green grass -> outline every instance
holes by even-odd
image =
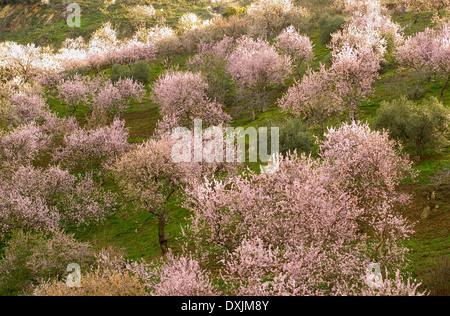
[[[417,166],[415,168],[420,172],[418,178],[415,180],[419,183],[424,184],[430,184],[433,180],[437,172],[447,169],[448,171],[450,168],[450,148],[447,148],[443,154],[435,155],[429,157],[423,161]]]
[[[450,256],[450,250],[449,246],[450,242],[450,236],[444,236],[440,237],[418,238],[413,238],[409,239],[406,245],[411,250],[407,256],[410,261],[410,265],[409,270],[411,272],[412,276],[416,278],[419,277],[423,278],[427,272],[427,268],[429,267],[433,260],[443,256]]]
[[[144,210],[136,210],[129,202],[113,216],[109,218],[105,224],[96,226],[90,227],[85,231],[77,232],[76,237],[84,241],[88,241],[98,250],[105,247],[113,246],[124,249],[129,259],[135,260],[144,259],[151,259],[160,256],[161,252],[158,239],[158,224],[153,215]],[[170,219],[165,231],[169,236],[169,246],[175,252],[180,249],[176,238],[181,236],[181,225],[186,224],[186,218],[190,216],[188,211],[179,206],[181,200],[177,199],[172,199],[168,204]]]
[[[86,39],[103,23],[110,21],[119,31],[119,36],[124,37],[131,36],[136,29],[136,23],[127,15],[127,11],[124,7],[142,3],[142,1],[134,0],[124,2],[119,0],[104,11],[103,1],[99,0],[81,0],[76,2],[81,6],[81,27],[70,28],[60,16],[66,11],[66,7],[61,4],[57,5],[53,8],[45,8],[38,13],[42,16],[45,14],[54,13],[54,16],[50,24],[45,25],[43,20],[33,21],[34,16],[23,19],[22,23],[23,27],[16,31],[4,31],[0,32],[0,41],[9,40],[24,44],[29,43],[34,43],[38,40],[42,44],[49,44],[55,48],[59,46],[66,38],[75,38],[81,36]],[[153,5],[156,10],[164,9],[163,15],[168,25],[175,27],[178,20],[184,13],[191,12],[196,14],[203,19],[210,19],[212,15],[207,7],[211,5],[210,1],[202,0],[195,3],[178,0],[163,1],[146,1],[146,3]],[[147,26],[151,26],[157,23],[154,18],[146,22]],[[11,22],[17,15],[8,18]]]

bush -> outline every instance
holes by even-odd
[[[30,4],[41,3],[45,3],[41,0],[0,0],[0,5],[15,4]]]
[[[145,85],[149,83],[149,79],[151,74],[151,69],[149,65],[144,61],[140,61],[135,64],[134,65],[131,70],[131,75],[134,80],[139,82]]]
[[[149,83],[149,79],[151,74],[151,69],[149,65],[144,61],[140,61],[135,64],[128,69],[123,69],[121,65],[117,64],[113,65],[111,69],[110,77],[112,82],[116,82],[120,79],[130,78],[141,83],[145,85]]]
[[[2,98],[0,98],[0,130],[5,129],[10,126],[13,126],[18,124],[19,123],[19,119],[16,114],[15,112],[16,112],[13,105],[7,100]]]
[[[200,57],[200,62],[194,65],[191,65],[191,71],[200,71],[208,86],[206,93],[210,99],[225,105],[232,105],[235,95],[233,83],[230,75],[225,68],[225,60],[212,54],[206,54]]]
[[[144,296],[148,295],[145,291],[144,287],[136,276],[127,271],[108,271],[96,270],[83,275],[80,288],[70,288],[63,282],[55,280],[44,284],[35,289],[33,296]]]
[[[111,81],[115,83],[116,82],[120,79],[129,78],[131,77],[131,73],[130,70],[123,70],[121,65],[117,64],[114,64],[111,69],[110,76]]]
[[[294,119],[289,121],[280,127],[280,152],[285,153],[290,150],[291,151],[297,150],[298,153],[303,152],[310,152],[314,144],[311,133],[309,132],[308,128],[301,119]]]
[[[431,291],[430,295],[439,296],[450,296],[450,258],[447,256],[442,256],[432,261],[432,262],[428,269],[426,278],[424,276],[423,284],[424,288]]]
[[[0,295],[13,295],[25,291],[38,284],[50,278],[57,278],[65,275],[68,264],[73,263],[79,264],[82,269],[88,267],[90,262],[94,260],[94,254],[89,244],[76,241],[72,235],[67,235],[62,232],[56,232],[52,237],[48,237],[43,234],[34,234],[17,231],[8,242],[4,252],[4,256],[0,263]]]
[[[222,16],[226,18],[231,16],[238,15],[236,16],[242,15],[246,12],[246,8],[237,8],[233,6],[228,6],[226,10],[222,15]]]
[[[343,29],[342,25],[346,22],[345,19],[341,16],[332,16],[328,14],[325,14],[320,18],[319,23],[320,40],[322,44],[327,45],[331,40],[331,34]]]
[[[435,151],[439,151],[448,144],[447,136],[449,131],[449,112],[434,96],[419,103],[414,102],[403,97],[389,102],[387,101],[383,102],[380,108],[377,112],[376,121],[376,129],[389,129],[391,137],[400,141],[405,145],[406,149],[421,156],[428,150]]]
[[[389,89],[394,93],[392,94],[402,95],[406,96],[407,99],[412,100],[418,100],[423,99],[428,92],[432,92],[426,88],[426,83],[424,79],[423,74],[416,72],[397,72],[399,73],[394,73],[392,77],[386,79],[386,83],[389,85]]]

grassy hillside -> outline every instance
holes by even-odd
[[[50,5],[35,4],[31,5],[17,4],[0,7],[0,41],[10,40],[22,43],[35,43],[41,45],[50,45],[57,48],[67,37],[73,38],[81,36],[88,40],[91,33],[100,27],[102,23],[110,21],[119,31],[119,36],[125,37],[132,35],[136,28],[136,22],[126,9],[138,4],[145,5],[152,5],[158,12],[159,19],[169,25],[174,26],[181,15],[187,12],[192,12],[205,19],[213,17],[211,12],[220,13],[225,9],[220,6],[211,7],[210,1],[206,0],[191,1],[177,0],[146,1],[138,0],[116,1],[108,4],[113,1],[93,0],[85,0],[77,1],[81,8],[81,27],[70,28],[66,23],[67,11],[67,5],[70,1],[52,1]],[[155,25],[158,20],[152,19],[144,23],[148,26]]]
[[[12,40],[22,43],[33,43],[58,47],[65,38],[82,36],[87,39],[103,22],[110,21],[119,31],[119,35],[125,37],[130,36],[135,30],[136,25],[127,13],[123,5],[152,4],[156,10],[163,10],[162,15],[168,25],[175,26],[178,19],[183,13],[193,12],[204,18],[212,18],[211,12],[222,14],[227,7],[220,5],[213,6],[209,1],[162,0],[158,1],[120,1],[107,7],[100,0],[78,1],[82,9],[82,28],[69,28],[64,21],[65,7],[63,2],[49,6],[37,5],[26,6],[18,4],[0,7],[0,41]],[[413,195],[413,201],[409,209],[402,210],[407,217],[416,222],[416,232],[407,245],[410,249],[409,257],[412,262],[410,273],[415,277],[424,281],[428,287],[434,287],[432,279],[436,277],[436,265],[448,264],[450,256],[450,147],[441,154],[428,156],[414,167],[422,173],[416,181],[403,183],[401,189]],[[121,197],[119,211],[102,225],[93,226],[84,231],[73,230],[78,239],[92,243],[97,249],[109,246],[124,248],[130,259],[148,259],[160,256],[156,221],[150,213],[136,209],[126,198]],[[373,123],[375,114],[382,101],[395,99],[407,93],[418,93],[418,101],[432,96],[440,97],[441,83],[432,80],[423,86],[416,86],[413,72],[409,70],[400,70],[395,62],[391,61],[384,65],[382,74],[374,88],[374,95],[360,107],[361,120]],[[123,116],[130,131],[130,142],[140,142],[150,137],[160,116],[157,105],[150,100],[151,82],[148,87],[147,98],[141,103],[133,103]],[[273,89],[271,93],[271,107],[264,113],[258,113],[255,121],[251,122],[249,114],[244,112],[234,116],[233,126],[260,126],[282,121],[286,119],[286,115],[281,113],[275,102],[285,91],[281,89]],[[179,206],[183,196],[173,196],[169,204],[172,217],[167,229],[169,236],[169,246],[176,251],[180,248],[176,238],[181,237],[181,227],[188,222],[189,213]],[[402,25],[407,35],[413,34],[431,25],[432,12],[423,12],[415,24],[413,13],[395,15],[394,20]],[[320,41],[320,29],[314,24],[304,30],[314,41],[317,60],[313,63],[317,67],[320,62],[329,63],[330,53]],[[153,82],[164,70],[164,59],[148,62],[152,70],[151,81]],[[171,61],[172,65],[179,64],[180,69],[185,68],[188,55],[180,55]],[[64,107],[59,101],[50,99],[49,103],[53,111],[64,114]],[[118,187],[111,179],[107,178],[105,187],[121,195]],[[426,218],[422,217],[422,211],[429,206],[432,212]],[[450,108],[450,93],[446,92],[444,105]],[[154,19],[146,22],[148,26],[154,25],[158,22]],[[76,113],[80,119],[83,115],[83,108]],[[225,110],[230,113],[235,113],[232,106]],[[445,285],[439,285],[439,290],[445,291]],[[241,2],[234,5],[240,6],[246,3]]]

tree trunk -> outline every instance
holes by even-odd
[[[357,106],[356,102],[353,106],[353,121],[356,122],[357,120]]]
[[[297,76],[298,74],[299,79],[301,79],[301,71],[302,61],[300,61],[296,63],[296,68],[295,66],[296,72]]]
[[[349,107],[349,117],[350,121],[355,122],[357,119],[357,103],[354,103],[352,102]]]
[[[320,126],[320,138],[323,142],[324,138],[324,121],[321,121]]]
[[[447,79],[441,91],[441,102],[444,104],[445,91],[447,88],[450,81],[450,74],[447,78]]]
[[[158,218],[159,224],[158,232],[159,238],[160,247],[163,255],[164,256],[167,254],[168,250],[168,236],[169,235],[165,234],[165,227],[167,223],[167,217],[165,214],[161,214]]]

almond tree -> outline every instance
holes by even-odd
[[[283,30],[275,39],[275,47],[282,53],[286,55],[291,57],[291,59],[296,66],[297,72],[300,75],[301,66],[303,62],[307,63],[313,60],[315,57],[313,53],[313,44],[308,36],[299,34],[292,25]]]
[[[111,163],[117,159],[133,147],[127,142],[128,136],[128,130],[125,126],[125,121],[115,119],[110,126],[106,126],[91,130],[88,130],[80,128],[65,136],[63,140],[63,144],[53,155],[54,161],[70,167],[91,167],[96,163],[100,162],[104,164]]]
[[[400,62],[415,69],[417,71],[423,71],[426,73],[434,73],[443,78],[443,86],[441,92],[441,101],[444,102],[445,92],[450,82],[450,23],[443,23],[436,29],[432,29],[428,28],[423,31],[418,33],[413,36],[407,38],[404,45],[399,47],[397,57]]]
[[[291,16],[299,19],[307,14],[306,10],[303,8],[295,6],[291,0],[257,0],[250,5],[247,10],[247,15],[250,20],[250,28],[253,35],[265,38],[270,38],[279,32]]]
[[[237,40],[237,46],[233,52],[227,56],[227,70],[231,73],[232,77],[238,84],[238,86],[242,93],[249,91],[257,97],[250,101],[249,100],[248,105],[252,113],[253,120],[255,120],[255,110],[259,108],[265,111],[267,102],[269,85],[282,84],[291,72],[291,61],[289,57],[283,57],[278,54],[273,46],[270,46],[268,42],[260,39],[256,41],[246,36],[244,36]]]
[[[441,102],[444,103],[445,91],[448,87],[450,83],[450,21],[441,25],[439,29],[439,33],[435,39],[435,45],[432,46],[436,48],[433,55],[433,69],[439,76],[443,78],[444,82],[441,92]]]
[[[16,77],[20,78],[26,83],[30,82],[38,75],[42,72],[52,72],[62,70],[58,61],[48,47],[40,47],[33,44],[22,45],[14,42],[4,42],[0,44],[0,75],[2,75],[1,79],[7,81],[15,78]]]
[[[378,71],[380,68],[380,60],[378,55],[369,47],[354,48],[346,44],[341,50],[333,52],[332,57],[332,65],[330,69],[335,79],[336,88],[341,97],[348,106],[349,119],[353,121],[357,121],[357,107],[360,102],[372,93],[372,85],[379,76]]]
[[[219,41],[215,43],[211,43],[203,42],[199,43],[198,48],[198,55],[195,55],[200,57],[205,54],[212,54],[220,58],[226,58],[227,54],[230,53],[233,48],[235,42],[235,38],[225,35],[222,40]]]
[[[49,140],[49,136],[33,121],[31,122],[20,126],[8,132],[4,132],[0,131],[0,157],[1,161],[0,166],[4,164],[11,166],[19,164],[28,164],[32,162],[36,159],[39,152],[48,148]]]
[[[115,63],[129,65],[141,60],[147,61],[156,59],[157,50],[153,42],[143,42],[139,41],[135,38],[120,40],[117,37],[117,33],[113,28],[110,22],[101,25],[103,26],[95,31],[87,43],[81,38],[73,39],[69,39],[65,41],[56,55],[56,57],[66,69],[81,67],[87,67],[91,68],[97,73],[102,69],[110,67]]]
[[[133,36],[133,40],[144,43],[150,43],[154,44],[157,48],[157,52],[159,56],[165,58],[169,58],[179,51],[181,47],[181,41],[177,36],[175,30],[167,26],[163,25],[157,25],[149,29],[141,26],[136,32]]]
[[[141,43],[136,41],[132,39],[124,41],[120,46],[114,50],[112,54],[114,55],[112,59],[113,62],[118,64],[131,65],[139,61],[148,61],[156,59],[157,49],[153,43]]]
[[[67,105],[67,111],[71,110],[70,111],[70,115],[74,115],[75,112],[80,105],[85,104],[89,102],[92,91],[92,87],[90,81],[87,77],[83,77],[79,75],[75,75],[72,79],[65,79],[61,80],[57,87],[58,93],[59,98],[63,100]]]
[[[160,112],[163,117],[165,122],[176,121],[169,128],[180,126],[192,128],[194,119],[199,118],[203,120],[205,125],[211,126],[220,125],[231,120],[230,116],[223,111],[223,105],[209,99],[207,95],[208,84],[202,78],[201,73],[197,73],[177,71],[169,71],[158,78],[153,87],[154,101],[160,104]]]
[[[142,84],[129,78],[121,79],[114,83],[101,77],[97,77],[92,79],[88,77],[83,77],[79,75],[75,75],[72,79],[64,79],[57,85],[58,95],[67,105],[67,109],[71,110],[70,115],[73,115],[80,105],[87,105],[91,108],[91,112],[97,110],[112,112],[118,115],[128,106],[130,99],[135,99],[139,100],[145,94],[145,90]]]
[[[126,264],[126,270],[138,276],[146,289],[151,292],[152,296],[215,296],[219,293],[217,288],[211,281],[211,272],[201,268],[199,262],[191,255],[186,255],[176,256],[170,251],[163,260],[158,260],[152,264],[148,264],[135,262]]]
[[[370,49],[377,55],[380,61],[385,56],[387,49],[387,41],[383,38],[382,33],[370,25],[365,25],[359,26],[353,23],[351,23],[342,30],[332,34],[332,39],[328,47],[335,52],[342,50],[343,48],[347,46],[353,49],[357,50],[365,48]]]
[[[117,32],[112,26],[110,22],[102,24],[102,27],[95,31],[91,36],[89,42],[87,46],[87,55],[85,61],[86,64],[97,72],[99,72],[102,66],[106,64],[111,65],[113,64],[114,52],[116,47],[119,46],[119,41],[117,37]]]
[[[38,95],[34,94],[17,93],[11,96],[10,100],[14,107],[15,113],[20,122],[27,123],[37,119],[45,117],[49,111],[44,99]]]
[[[205,251],[212,260],[220,260],[222,276],[236,286],[231,289],[234,295],[353,295],[378,292],[369,289],[365,281],[365,270],[370,262],[377,262],[389,271],[397,272],[405,262],[405,250],[399,243],[411,234],[411,224],[394,210],[393,205],[399,200],[393,195],[387,195],[375,204],[360,204],[360,194],[370,197],[373,188],[374,192],[390,191],[390,185],[408,172],[409,164],[397,155],[387,135],[369,131],[366,126],[354,125],[344,126],[335,133],[341,137],[339,143],[333,141],[333,136],[327,134],[322,161],[295,154],[280,158],[279,168],[275,173],[235,177],[227,181],[207,181],[188,190],[188,199],[184,205],[193,212],[190,235],[196,243],[198,252]],[[416,295],[417,286],[403,283],[400,278],[393,281],[384,280],[388,289],[380,288],[383,293],[396,293],[395,289]],[[351,180],[343,174],[333,174],[334,170],[349,170],[356,169],[363,184],[361,188],[342,185],[340,177]],[[362,150],[351,142],[347,145],[345,141],[349,136],[367,147],[367,151]],[[366,156],[363,152],[371,152],[372,157]],[[383,180],[388,183],[382,190]],[[374,168],[380,169],[372,176]]]
[[[392,21],[388,11],[378,0],[335,0],[344,10],[347,13],[351,16],[351,20],[345,25],[343,29],[332,34],[332,40],[328,47],[335,51],[340,50],[345,44],[358,50],[361,46],[370,47],[378,54],[381,59],[388,53],[392,53],[394,47],[403,43],[403,36],[402,29],[400,25]]]
[[[173,143],[168,136],[159,140],[150,140],[137,148],[123,155],[112,167],[113,172],[127,196],[133,200],[137,207],[144,209],[154,215],[158,222],[158,234],[161,251],[165,255],[169,251],[168,242],[168,236],[165,232],[165,228],[169,220],[169,214],[170,210],[167,206],[169,199],[183,187],[195,178],[195,169],[191,164],[174,162],[171,157]]]
[[[55,231],[68,225],[85,226],[93,222],[101,222],[114,210],[115,198],[113,194],[104,191],[93,179],[91,174],[77,177],[58,167],[51,167],[47,169],[41,169],[28,166],[20,166],[18,169],[5,172],[0,181],[0,238],[6,233],[16,229],[21,229],[44,232]]]
[[[332,57],[332,65],[330,71],[335,74],[336,86],[348,108],[349,118],[353,121],[357,119],[357,105],[372,92],[372,84],[379,76],[380,63],[384,60],[386,54],[389,50],[387,38],[393,39],[394,44],[399,44],[402,40],[401,28],[396,24],[392,22],[384,7],[376,0],[336,0],[336,2],[342,6],[344,10],[352,15],[351,20],[342,30],[332,34],[332,40],[328,47],[333,50]]]
[[[337,91],[335,86],[333,74],[322,65],[320,70],[315,72],[309,69],[300,82],[289,88],[287,92],[278,102],[280,107],[296,116],[301,116],[311,127],[319,123],[322,136],[324,132],[324,124],[335,114],[341,110],[342,101]]]
[[[325,134],[325,139],[320,145],[319,155],[327,163],[327,171],[330,177],[334,178],[336,182],[343,186],[345,191],[358,197],[359,203],[370,206],[381,205],[387,201],[391,203],[398,202],[402,204],[408,202],[404,195],[396,193],[399,181],[415,174],[412,170],[412,164],[408,156],[401,156],[401,145],[397,142],[390,139],[389,133],[382,131],[372,131],[367,124],[353,123],[343,125],[338,128],[330,128]]]
[[[86,66],[85,62],[87,54],[87,45],[84,39],[81,36],[77,38],[67,38],[61,45],[59,49],[56,53],[56,57],[60,62],[64,69],[71,69]]]

